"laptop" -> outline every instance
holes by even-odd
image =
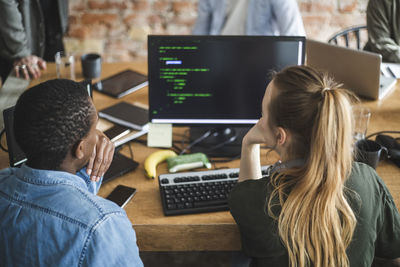
[[[359,96],[371,99],[381,99],[393,88],[397,81],[395,78],[383,76],[380,71],[382,58],[380,54],[357,50],[308,39],[306,39],[306,64],[313,67],[331,74],[337,82],[343,83],[345,88],[351,90]]]
[[[24,153],[19,146],[16,141],[14,135],[13,123],[14,119],[14,106],[3,110],[4,128],[5,128],[7,145],[9,157],[10,167],[18,167],[24,163],[27,159]]]

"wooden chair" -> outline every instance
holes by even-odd
[[[348,40],[352,40],[355,39],[357,48],[359,51],[361,47],[361,40],[360,31],[364,30],[366,31],[368,26],[364,25],[360,25],[358,26],[353,26],[349,28],[347,28],[333,35],[328,41],[328,43],[333,43],[337,45],[338,45],[338,40],[343,39],[344,39],[345,43],[345,46],[348,47],[350,46],[350,41]],[[355,37],[356,38],[351,38],[351,37]]]

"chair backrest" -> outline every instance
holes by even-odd
[[[338,40],[343,39],[344,39],[345,43],[345,46],[348,47],[350,46],[350,41],[348,40],[352,40],[355,39],[357,48],[359,51],[361,48],[361,40],[360,31],[365,30],[366,32],[367,28],[366,25],[360,25],[358,26],[353,26],[349,28],[347,28],[333,35],[328,41],[328,43],[334,44],[338,45]]]

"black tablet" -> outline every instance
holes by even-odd
[[[148,85],[148,77],[145,75],[135,71],[131,70],[126,70],[121,72],[107,78],[97,83],[93,87],[94,89],[100,92],[111,96],[117,98],[119,98],[135,91],[144,87]]]
[[[103,179],[103,183],[107,182],[125,174],[128,172],[135,170],[139,164],[139,163],[117,152],[116,152],[113,157],[112,163],[111,164],[109,168],[104,175]]]

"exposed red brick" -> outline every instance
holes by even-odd
[[[133,2],[133,9],[136,11],[144,11],[149,9],[149,5],[148,1],[142,0],[137,0]]]
[[[318,15],[303,15],[302,17],[304,25],[320,25],[328,22],[329,21],[329,17],[328,16]]]
[[[92,39],[97,39],[105,44],[104,56],[111,61],[134,60],[147,55],[146,41],[136,40],[131,40],[128,33],[130,29],[144,27],[150,30],[152,34],[185,34],[191,32],[197,13],[197,0],[69,0],[70,10],[68,38],[73,40]],[[365,24],[365,11],[368,0],[296,0],[300,8],[307,36],[314,39],[325,41],[336,32],[344,28],[354,25]]]
[[[178,1],[180,2],[173,2],[172,4],[172,8],[174,12],[179,13],[187,11],[191,11],[196,9],[196,5],[192,2],[182,1]]]
[[[70,3],[69,5],[69,9],[72,11],[84,11],[86,9],[86,5],[84,3],[80,2],[73,2],[75,3]]]
[[[87,25],[86,27],[87,37],[88,38],[105,39],[108,35],[108,33],[109,31],[107,26],[103,24],[95,24],[91,25]]]
[[[303,2],[299,3],[300,12],[309,12],[307,13],[316,12],[314,13],[323,12],[328,12],[330,13],[334,11],[335,10],[335,6],[333,3],[327,4],[320,3],[316,2],[310,3],[312,2]]]
[[[358,4],[357,0],[341,0],[339,3],[339,11],[345,13],[349,13],[355,11],[358,5]]]
[[[166,12],[170,10],[171,9],[171,5],[170,1],[160,0],[153,3],[152,8],[155,12]]]
[[[168,23],[170,23],[180,25],[187,26],[185,27],[192,28],[196,20],[196,18],[191,18],[183,17],[185,18],[179,17],[175,17],[168,21]]]
[[[87,34],[87,30],[85,26],[70,25],[70,26],[66,35],[68,37],[75,38],[81,40],[86,38]]]
[[[151,27],[152,24],[162,23],[163,21],[162,17],[158,15],[151,15],[147,17],[147,20]]]
[[[126,37],[127,30],[127,26],[124,24],[114,24],[109,30],[109,37],[111,38],[116,37],[121,38]]]
[[[82,23],[85,24],[92,24],[103,23],[108,25],[112,25],[112,24],[117,22],[118,18],[119,17],[115,14],[109,14],[111,13],[103,14],[97,14],[87,13],[82,16]]]
[[[78,16],[74,15],[71,15],[68,17],[69,25],[73,24],[77,24],[78,20]]]
[[[132,14],[125,16],[123,20],[125,24],[129,24],[129,25],[134,23],[136,20],[138,16],[137,13],[133,13],[135,14]]]
[[[128,6],[128,2],[125,0],[121,1],[103,0],[89,0],[88,4],[90,9],[99,9],[104,10],[113,9],[117,9],[122,10],[127,8]]]

